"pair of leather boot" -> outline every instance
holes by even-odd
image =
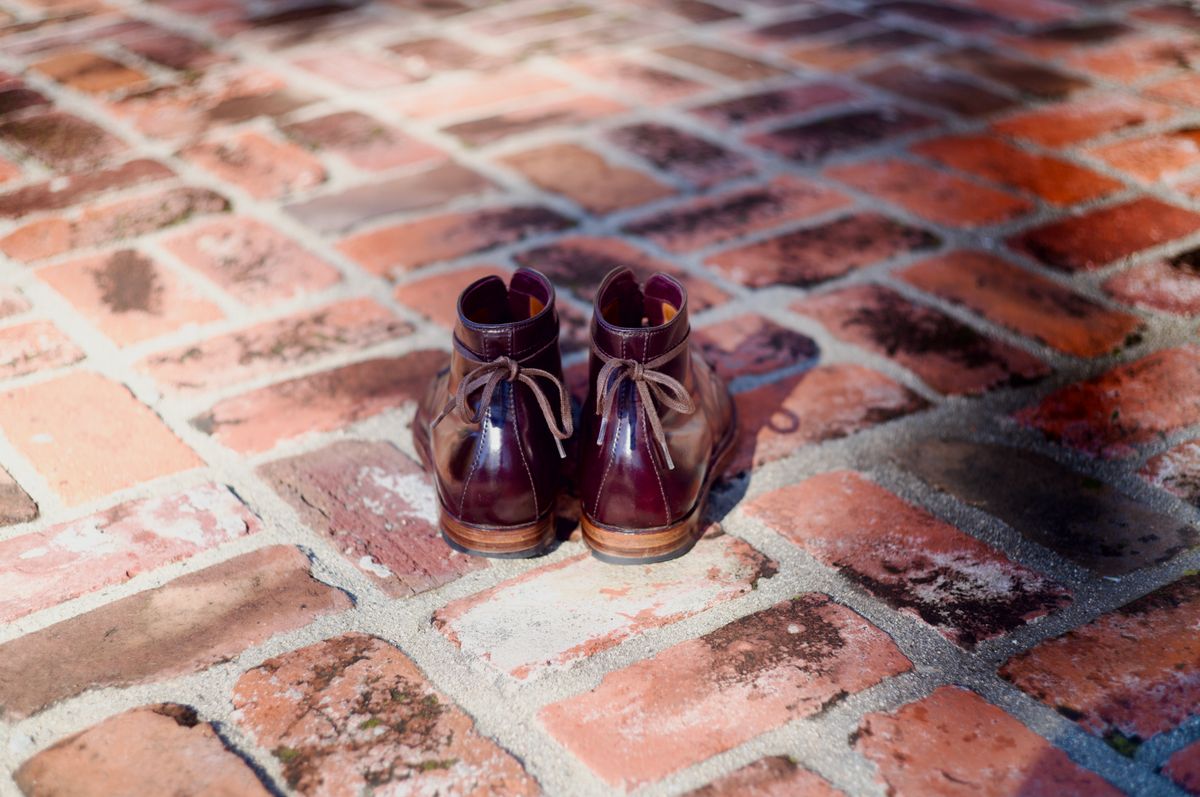
[[[710,488],[732,451],[736,428],[733,405],[725,385],[691,346],[686,290],[677,280],[659,272],[640,285],[628,268],[609,272],[597,293],[592,321],[588,398],[576,433],[561,367],[554,288],[546,277],[533,269],[519,269],[507,284],[495,275],[475,281],[460,294],[451,365],[435,378],[413,421],[414,443],[438,490],[441,530],[449,545],[465,553],[497,557],[527,557],[543,553],[556,539],[555,509],[570,450],[576,458],[583,538],[597,557],[615,563],[651,563],[686,554],[702,532],[702,514]]]

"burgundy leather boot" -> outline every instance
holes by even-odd
[[[734,408],[726,386],[691,346],[686,291],[675,278],[657,273],[641,287],[629,269],[619,267],[606,277],[597,293],[591,326],[590,393],[583,411],[580,434],[580,490],[583,538],[598,558],[614,563],[651,563],[686,554],[703,531],[702,516],[708,493],[732,452],[736,433]]]
[[[497,276],[484,277],[468,286],[459,297],[453,350],[448,368],[438,374],[417,411],[413,424],[414,443],[427,470],[433,475],[440,501],[440,523],[444,538],[453,548],[469,554],[509,558],[534,556],[544,551],[555,538],[554,510],[564,455],[563,442],[573,433],[569,399],[562,380],[554,290],[547,278],[535,270],[519,269],[507,285]]]

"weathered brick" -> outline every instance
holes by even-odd
[[[1148,98],[1176,104],[1194,108],[1200,107],[1200,76],[1193,73],[1184,73],[1154,83],[1141,89],[1141,93]]]
[[[412,332],[414,328],[371,299],[351,299],[274,321],[270,321],[232,333],[146,357],[136,367],[155,378],[165,389],[176,392],[206,391],[317,361],[333,354],[361,350],[383,341],[402,337]]]
[[[1066,605],[1071,601],[1065,588],[1008,559],[1003,554],[920,509],[906,503],[888,491],[852,471],[832,471],[757,497],[743,510],[896,609],[919,617],[947,638],[967,648],[1010,631]]]
[[[759,375],[786,368],[794,368],[814,364],[819,353],[816,343],[810,338],[798,332],[781,326],[761,315],[754,314],[740,316],[708,326],[694,330],[694,340],[700,347],[706,361],[727,381],[742,376]]]
[[[1136,742],[1171,729],[1195,714],[1195,708],[1200,698],[1200,637],[1195,632],[1196,615],[1200,608],[1200,576],[1192,574],[1079,627],[1008,660],[999,673],[1027,693],[1080,724],[1087,731],[1119,744],[1120,737]]]
[[[490,181],[472,170],[451,161],[445,161],[421,170],[380,182],[362,185],[287,206],[286,211],[303,225],[323,233],[343,232],[369,221],[388,215],[436,207],[460,197],[481,193],[491,187]]]
[[[932,2],[924,2],[920,0],[886,0],[872,6],[872,13],[885,15],[894,14],[932,25],[941,26],[957,30],[978,32],[1002,30],[1007,29],[1007,23],[993,15],[981,10],[963,5]]]
[[[981,117],[1007,110],[1015,106],[1017,101],[972,82],[947,74],[942,70],[925,70],[897,63],[861,77],[864,81],[913,101],[969,117]]]
[[[682,642],[649,659],[608,674],[594,690],[545,707],[538,715],[550,734],[611,786],[628,788],[648,783],[733,747],[785,722],[817,713],[840,699],[912,667],[889,638],[859,615],[818,593],[809,593],[738,620],[700,638]],[[756,709],[749,713],[742,710],[749,702]]]
[[[1105,459],[1133,455],[1136,446],[1157,440],[1174,430],[1200,422],[1200,347],[1191,345],[1156,352],[1136,361],[1121,365],[1095,378],[1065,387],[1049,395],[1040,403],[1021,410],[1014,416],[1021,424],[1038,429],[1051,440]]]
[[[689,22],[703,24],[723,21],[736,18],[740,15],[738,11],[699,0],[634,0],[640,5],[674,15]]]
[[[531,103],[520,109],[499,113],[474,120],[456,123],[444,128],[445,133],[460,139],[469,146],[483,146],[507,137],[553,127],[578,127],[590,122],[627,111],[627,106],[610,99],[595,95],[585,94],[571,98],[546,100]]]
[[[64,254],[74,249],[123,241],[178,224],[198,216],[224,212],[229,209],[229,202],[222,196],[206,189],[179,187],[110,203],[106,205],[88,207],[80,212],[36,220],[14,230],[0,240],[0,251],[19,261],[28,262]]]
[[[430,86],[407,92],[392,106],[406,117],[425,119],[483,113],[505,104],[517,101],[533,102],[541,95],[562,91],[570,87],[565,81],[530,67],[521,66],[491,74],[461,76],[453,91],[442,85]]]
[[[190,325],[201,324],[222,318],[222,313],[216,305],[200,297],[172,272],[138,251],[125,248],[109,254],[89,257],[43,268],[38,273],[38,277],[68,299],[80,315],[89,320],[118,345],[124,346],[152,338]]]
[[[283,132],[302,145],[316,152],[333,152],[354,166],[365,171],[373,172],[430,161],[444,156],[440,149],[405,135],[395,128],[364,114],[354,111],[345,111],[290,124],[283,128]]]
[[[13,776],[18,786],[28,796],[71,795],[78,797],[101,797],[121,792],[133,794],[169,793],[178,797],[198,797],[202,795],[244,795],[248,797],[266,797],[270,794],[239,754],[227,748],[212,724],[200,722],[193,708],[176,704],[159,704],[134,708],[108,718],[49,747],[22,764]]]
[[[146,74],[111,58],[80,50],[59,53],[33,64],[31,68],[55,81],[85,93],[102,94],[134,88],[145,83],[148,79]]]
[[[831,71],[844,71],[854,69],[884,56],[899,52],[912,50],[937,41],[932,37],[911,31],[873,26],[870,30],[840,41],[806,44],[786,51],[789,58],[804,65]]]
[[[1055,24],[1018,35],[1010,35],[1000,38],[1003,43],[1015,49],[1040,58],[1052,59],[1098,47],[1134,33],[1134,29],[1126,23],[1102,17],[1089,19],[1072,20]]]
[[[338,246],[339,250],[371,272],[382,275],[395,271],[407,272],[440,260],[448,260],[519,241],[532,235],[566,229],[574,224],[571,220],[549,209],[536,206],[486,208],[475,211],[438,215],[362,233],[343,240]]]
[[[305,191],[323,182],[327,174],[318,160],[296,145],[273,140],[257,132],[250,131],[222,140],[200,142],[187,147],[180,152],[183,157],[227,183],[239,186],[251,196],[260,199],[273,199]]]
[[[0,139],[21,154],[34,158],[55,171],[72,172],[95,169],[126,149],[126,145],[98,126],[72,115],[60,112],[50,112],[40,115],[0,122]]]
[[[467,69],[482,70],[493,68],[498,65],[500,59],[479,52],[458,41],[438,36],[424,36],[391,44],[385,49],[399,56],[398,63],[413,80],[422,80],[435,75]],[[424,5],[433,5],[425,1]]]
[[[1036,227],[1011,239],[1009,244],[1052,267],[1067,271],[1088,271],[1098,269],[1113,261],[1192,233],[1200,228],[1200,214],[1150,198],[1146,197],[1096,210],[1082,216],[1071,217]]]
[[[906,111],[886,108],[877,110],[851,111],[817,120],[784,127],[768,132],[750,136],[747,142],[801,163],[814,163],[836,154],[878,143],[886,139],[914,132],[932,124],[932,119]]]
[[[659,271],[678,278],[688,291],[689,309],[698,311],[723,303],[729,296],[707,281],[686,273],[673,264],[650,256],[641,250],[617,238],[603,238],[572,236],[541,247],[530,249],[515,255],[515,259],[520,265],[536,269],[544,273],[560,288],[566,288],[585,301],[592,301],[602,279],[615,267],[629,267],[642,282]]]
[[[1065,58],[1066,64],[1078,70],[1120,83],[1133,84],[1179,67],[1193,68],[1200,58],[1200,48],[1193,37],[1148,36],[1144,37],[1124,37],[1114,43],[1097,48],[1072,54]]]
[[[1032,204],[1025,200],[945,173],[900,160],[883,160],[836,167],[827,171],[828,175],[861,190],[898,205],[918,216],[947,225],[969,227],[1001,223],[1012,219],[1032,209]]]
[[[0,319],[24,313],[31,309],[32,305],[20,289],[12,285],[2,285],[0,289]]]
[[[1121,189],[1122,185],[1117,181],[1064,160],[1048,156],[1031,154],[993,137],[978,135],[963,135],[936,139],[912,147],[915,153],[1002,185],[1026,191],[1052,204],[1069,205],[1096,199]]]
[[[1113,168],[1147,184],[1153,185],[1163,181],[1168,181],[1185,174],[1200,164],[1200,130],[1184,128],[1121,141],[1089,149],[1089,154],[1103,161]]]
[[[1072,762],[1064,752],[976,694],[958,686],[942,686],[927,697],[905,705],[890,713],[868,713],[855,736],[854,748],[877,766],[878,778],[889,794],[940,797],[1000,797],[1017,794],[1029,797],[1052,797],[1065,794],[1083,794],[1114,797],[1123,793],[1097,775]]]
[[[1138,474],[1155,486],[1165,490],[1200,508],[1200,441],[1190,441],[1176,446],[1148,460]]]
[[[830,82],[813,82],[786,88],[761,91],[701,106],[691,111],[707,121],[725,125],[753,124],[788,115],[812,112],[822,107],[857,99],[859,95],[844,86]]]
[[[707,258],[705,263],[730,280],[755,288],[781,284],[810,287],[905,253],[936,247],[941,240],[933,233],[878,214],[866,213],[841,218],[819,225],[787,233],[755,243],[717,253]]]
[[[219,401],[207,412],[192,419],[192,425],[240,453],[267,451],[281,441],[309,433],[338,429],[419,398],[433,375],[445,361],[444,352],[423,350],[394,358],[373,359],[282,382]]]
[[[352,797],[366,790],[413,791],[432,794],[533,795],[540,791],[514,757],[477,732],[471,718],[438,693],[416,666],[396,648],[381,640],[360,634],[346,634],[268,660],[240,677],[232,696],[239,720],[281,763],[288,786],[300,794]]]
[[[336,269],[276,229],[252,217],[234,216],[194,225],[163,240],[164,246],[189,266],[213,281],[240,301],[250,305],[261,306],[320,291],[339,282],[340,276]]]
[[[35,519],[38,515],[38,507],[36,503],[6,470],[0,467],[0,527],[26,522]]]
[[[1187,793],[1193,795],[1200,794],[1200,743],[1194,743],[1174,753],[1163,767],[1162,772],[1169,777]]]
[[[195,454],[177,439],[150,409],[137,401],[124,387],[94,373],[80,372],[0,393],[0,425],[9,441],[29,460],[57,494],[68,504],[78,504],[162,476],[201,465]]]
[[[1007,135],[1024,138],[1049,147],[1063,147],[1135,126],[1164,120],[1175,114],[1175,110],[1166,105],[1124,94],[1103,93],[1090,96],[1086,99],[1053,105],[1025,112],[1005,119],[994,124],[994,129]]]
[[[530,679],[565,668],[651,629],[674,623],[755,589],[758,579],[774,575],[776,565],[739,540],[723,535],[702,539],[687,556],[667,564],[614,571],[586,553],[527,573],[472,596],[456,600],[434,613],[433,624],[455,645],[474,658],[520,680]],[[538,623],[530,625],[514,625],[504,621],[517,606],[540,605]]]
[[[166,166],[155,161],[146,159],[137,159],[110,168],[86,171],[34,184],[0,195],[0,218],[15,218],[43,211],[60,210],[98,196],[105,192],[123,189],[167,179],[173,176],[173,172]]]
[[[259,472],[299,513],[307,525],[328,537],[340,551],[389,594],[403,597],[440,586],[484,565],[484,561],[457,553],[441,540],[438,528],[438,496],[428,476],[414,463],[392,446],[382,442],[341,441],[310,453],[272,462],[260,467]]]
[[[1116,351],[1142,324],[1136,316],[1104,307],[1052,281],[986,253],[957,251],[915,264],[897,275],[917,287],[956,304],[964,305],[994,322],[1067,353],[1082,357],[1093,357]]]
[[[844,11],[826,11],[817,8],[804,10],[814,12],[772,23],[755,29],[746,36],[752,44],[773,44],[816,37],[842,31],[846,28],[867,21],[868,17]]]
[[[859,285],[792,303],[792,310],[818,319],[837,337],[887,357],[910,369],[936,390],[950,394],[975,394],[999,387],[1027,384],[1049,373],[1048,367],[1035,357],[1021,350],[989,338],[935,308],[916,304],[890,289],[874,285]]]
[[[764,62],[737,54],[717,47],[695,43],[684,43],[656,48],[655,52],[663,56],[685,62],[695,67],[738,81],[760,81],[781,76],[787,73]]]
[[[488,264],[468,267],[404,282],[396,287],[394,299],[446,330],[451,330],[458,320],[457,297],[468,285],[486,276],[497,275],[507,282],[513,270],[497,265]],[[562,306],[558,306],[559,312],[562,313]]]
[[[1061,21],[1079,16],[1080,10],[1075,6],[1050,0],[976,0],[975,6],[994,15],[1017,21],[1036,23],[1044,23]]]
[[[395,64],[383,58],[371,56],[344,46],[330,45],[291,61],[298,67],[349,89],[361,91],[373,91],[398,87],[413,82],[413,76],[399,64]]]
[[[786,797],[793,795],[803,795],[807,797],[845,797],[843,792],[835,788],[818,775],[803,768],[786,756],[773,756],[764,758],[743,767],[699,789],[687,793],[686,797]]]
[[[0,645],[0,703],[9,717],[24,717],[90,689],[157,681],[197,671],[235,657],[246,648],[264,642],[273,635],[305,625],[319,615],[348,608],[351,602],[344,594],[315,580],[309,572],[309,559],[299,550],[289,546],[274,546],[245,554],[177,579],[155,589],[129,596],[94,610]]]
[[[647,104],[657,105],[681,100],[704,90],[705,86],[697,81],[635,61],[619,54],[590,54],[567,59],[569,66],[595,80],[612,85],[622,92]]]
[[[127,580],[140,573],[182,559],[261,529],[261,524],[226,487],[207,484],[163,497],[135,500],[69,522],[0,542],[0,596],[0,621],[8,621]]]
[[[1027,61],[977,47],[968,47],[937,56],[937,61],[942,64],[971,73],[1006,86],[1022,94],[1045,100],[1062,99],[1089,86],[1088,82],[1078,77],[1031,61]]]
[[[619,146],[646,160],[659,169],[698,187],[708,187],[727,180],[752,174],[755,170],[753,161],[710,140],[686,132],[678,128],[656,123],[643,123],[619,128],[609,133],[608,138]]]
[[[728,471],[735,473],[789,456],[802,446],[839,438],[926,408],[928,401],[876,371],[852,364],[830,364],[816,367],[796,375],[740,393],[735,397],[739,420],[739,435],[736,453]]]
[[[0,329],[0,378],[8,378],[71,364],[84,358],[84,353],[59,328],[49,321],[39,320]]]
[[[593,151],[571,143],[555,143],[503,156],[500,160],[523,175],[534,184],[546,190],[564,195],[592,213],[600,214],[633,207],[670,196],[673,192],[670,188],[642,172],[610,163]]]
[[[1021,535],[1100,575],[1120,576],[1150,565],[1161,563],[1200,542],[1200,532],[1113,489],[1102,482],[1072,471],[1045,457],[1006,446],[951,440],[923,439],[908,445],[895,446],[885,455],[932,486],[1002,520]]]
[[[843,195],[829,188],[793,177],[780,177],[764,185],[697,200],[627,224],[623,229],[628,233],[647,237],[670,251],[689,251],[787,222],[833,210],[848,204],[849,200]]]

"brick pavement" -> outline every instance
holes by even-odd
[[[1200,17],[1183,3],[1064,0],[517,0],[160,0],[0,0],[0,620],[0,794],[111,794],[118,783],[144,794],[700,794],[934,795],[1200,794],[1200,135]],[[679,275],[692,294],[698,342],[735,389],[743,431],[734,471],[718,488],[709,534],[685,560],[617,570],[586,557],[565,508],[562,544],[544,560],[474,561],[448,551],[436,537],[435,497],[407,437],[414,399],[444,359],[456,291],[479,275],[537,266],[560,285],[568,377],[581,392],[589,305],[598,278],[618,263]]]

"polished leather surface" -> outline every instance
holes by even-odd
[[[471,525],[504,527],[530,524],[553,509],[563,465],[554,439],[530,389],[520,382],[500,382],[478,424],[467,423],[456,413],[450,413],[436,426],[429,428],[466,375],[479,364],[503,356],[518,360],[525,367],[542,369],[563,378],[558,343],[559,324],[552,285],[543,275],[528,268],[515,272],[509,287],[498,277],[486,277],[465,288],[459,299],[454,348],[448,368],[438,375],[417,410],[413,426],[419,449],[424,435],[439,496],[445,510],[460,521]],[[553,397],[554,386],[546,380],[545,391]],[[539,302],[543,306],[530,317],[529,310]]]
[[[603,364],[599,356],[591,354],[589,392],[578,436],[581,509],[596,523],[623,530],[641,530],[670,525],[688,514],[701,496],[716,447],[732,425],[732,403],[726,386],[688,342],[690,332],[686,291],[676,279],[657,273],[641,287],[628,269],[616,269],[606,277],[596,297],[591,329],[594,344],[608,356],[647,362],[679,346],[679,353],[656,369],[680,382],[692,397],[697,409],[688,414],[657,406],[675,469],[668,468],[650,429],[633,383],[622,383],[598,443],[600,420],[596,415],[597,377]]]

